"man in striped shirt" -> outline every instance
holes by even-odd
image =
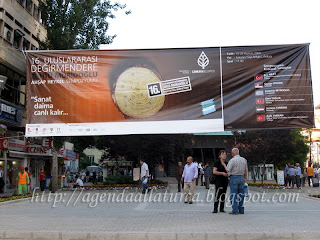
[[[233,157],[229,162],[227,166],[228,175],[230,176],[230,200],[232,204],[232,212],[229,213],[235,215],[240,214],[244,214],[244,188],[245,180],[247,176],[248,172],[247,165],[247,160],[239,155],[239,149],[237,148],[233,148],[232,151],[232,155]]]

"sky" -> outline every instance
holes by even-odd
[[[270,0],[266,1],[260,0],[198,0],[119,0],[120,3],[125,3],[132,13],[126,16],[123,10],[116,12],[116,18],[109,21],[110,25],[108,33],[117,35],[112,44],[101,46],[101,49],[134,49],[167,48],[210,47],[233,46],[270,45],[310,43],[310,53],[314,100],[314,106],[320,104],[320,58],[316,56],[320,53],[320,33],[319,29],[320,17],[319,8],[316,0]]]

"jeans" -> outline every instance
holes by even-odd
[[[297,188],[300,188],[301,186],[301,180],[300,175],[298,175],[294,178],[296,178],[296,184]]]
[[[209,189],[210,179],[209,175],[208,177],[205,177],[205,185],[206,189]]]
[[[244,179],[244,175],[232,175],[234,176],[230,176],[230,199],[232,206],[232,210],[233,214],[239,214],[237,213],[244,214],[244,183],[245,185]]]
[[[40,183],[41,192],[42,191],[44,191],[45,187],[45,180],[41,180]]]
[[[143,183],[146,178],[147,177],[142,177],[141,179],[143,188],[142,193],[145,194],[147,189],[150,187],[146,184],[148,183]]]

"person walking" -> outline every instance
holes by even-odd
[[[296,178],[295,176],[296,180],[296,185],[299,190],[301,187],[301,177],[302,173],[301,171],[300,164],[298,163],[296,163]]]
[[[296,176],[296,169],[294,169],[294,167],[290,165],[288,172],[288,187],[292,186],[290,187],[294,188],[294,183]]]
[[[181,161],[178,162],[177,173],[178,188],[178,192],[181,192],[181,186],[182,184],[182,189],[184,189],[184,185],[183,181],[181,181],[182,176],[183,172],[183,168],[182,163]]]
[[[215,162],[213,170],[213,174],[214,174],[216,179],[215,186],[215,193],[214,208],[213,213],[217,213],[218,211],[219,203],[220,201],[220,212],[225,212],[224,209],[225,199],[228,183],[228,176],[227,171],[226,160],[227,156],[226,151],[222,150],[219,153],[219,158],[220,159]]]
[[[191,203],[193,203],[192,199],[193,199],[195,187],[195,182],[197,178],[198,180],[198,165],[194,163],[193,162],[193,157],[189,156],[187,159],[187,164],[185,165],[181,180],[182,181],[184,182],[184,189],[185,203],[193,204]]]
[[[229,162],[227,166],[227,170],[228,174],[230,177],[230,199],[232,206],[232,212],[228,213],[236,215],[238,214],[244,214],[244,188],[245,180],[247,176],[248,172],[247,165],[247,160],[239,155],[239,149],[237,148],[233,148],[232,151],[232,158]]]
[[[18,193],[19,195],[26,194],[27,194],[27,184],[29,184],[29,177],[27,173],[26,171],[25,173],[25,168],[23,167],[21,167],[21,171],[19,173],[17,178],[18,182]]]
[[[149,174],[149,170],[148,165],[143,161],[145,160],[140,160],[141,169],[140,174],[140,179],[142,182],[143,189],[142,190],[142,194],[145,194],[147,190],[149,192],[150,189],[149,188],[148,183],[147,185]]]
[[[44,191],[45,187],[45,179],[46,175],[44,171],[43,170],[42,168],[40,171],[39,177],[40,181],[40,188],[42,192]]]
[[[4,191],[5,182],[4,181],[4,172],[2,167],[0,165],[0,193],[3,193]]]
[[[309,163],[309,167],[307,169],[308,178],[308,182],[309,188],[311,186],[312,180],[314,176],[314,169],[311,165],[311,163]]]
[[[211,168],[208,163],[207,163],[204,168],[203,171],[204,169],[205,184],[206,189],[209,189],[210,179],[211,175],[212,177],[212,172]]]

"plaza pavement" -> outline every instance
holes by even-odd
[[[300,193],[298,202],[289,203],[271,202],[272,192],[265,195],[266,202],[246,202],[245,215],[230,215],[226,213],[212,214],[213,202],[206,202],[207,192],[202,186],[196,186],[196,192],[201,194],[199,198],[202,202],[187,205],[183,202],[164,203],[144,202],[140,203],[132,202],[119,203],[109,202],[98,203],[96,207],[89,207],[89,203],[83,203],[79,201],[74,205],[79,192],[75,193],[68,206],[66,206],[71,196],[71,192],[65,192],[64,200],[57,204],[54,209],[51,202],[37,203],[27,200],[6,204],[0,204],[0,239],[59,239],[63,240],[78,239],[111,239],[115,240],[126,239],[152,240],[163,239],[167,240],[194,239],[200,240],[219,239],[252,239],[315,239],[319,239],[320,235],[319,221],[320,217],[320,200],[309,198],[306,193]],[[177,189],[176,185],[170,184],[170,193],[176,193]],[[84,191],[78,199],[82,199],[85,193]],[[230,211],[231,207],[226,207],[226,212]],[[262,194],[251,191],[250,194]],[[313,193],[318,190],[312,189]],[[139,194],[134,192],[133,196]]]

